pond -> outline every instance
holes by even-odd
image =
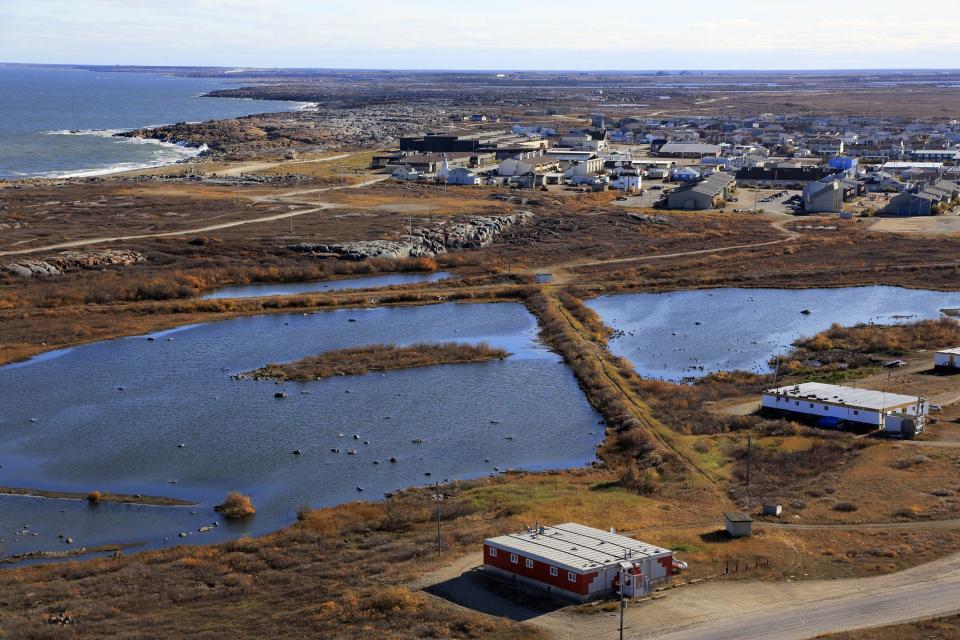
[[[632,294],[605,296],[586,302],[608,324],[620,332],[610,343],[613,352],[630,360],[640,375],[674,381],[722,370],[769,371],[768,360],[787,351],[796,339],[822,331],[835,322],[845,326],[869,322],[887,324],[939,317],[940,309],[960,306],[960,293],[941,292],[881,286],[829,289],[710,289],[651,294]]]
[[[153,507],[7,496],[0,498],[0,555],[71,548],[56,536],[73,537],[73,547],[146,541],[149,545],[210,542],[241,534],[262,534],[292,523],[299,507],[331,505],[355,499],[379,499],[385,492],[446,479],[478,477],[509,468],[537,469],[579,466],[591,462],[604,433],[569,369],[537,340],[537,322],[521,304],[454,304],[246,317],[136,337],[114,340],[48,353],[35,359],[0,368],[4,404],[0,418],[0,486],[167,496],[198,501],[196,507]],[[333,349],[379,342],[409,343],[423,340],[485,342],[507,349],[513,355],[502,361],[411,369],[363,376],[288,383],[231,379],[232,374]],[[258,510],[255,518],[228,527],[212,509],[230,489],[250,493]],[[222,525],[204,534],[198,530],[216,520]]]
[[[221,288],[203,296],[203,299],[238,298],[274,296],[356,289],[377,288],[401,285],[436,282],[451,277],[449,272],[433,272],[429,273],[393,273],[328,281],[288,283],[265,283]]]

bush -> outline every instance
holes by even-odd
[[[100,491],[91,491],[87,496],[87,500],[92,504],[96,504],[101,501],[102,495]]]
[[[854,512],[858,510],[858,506],[851,502],[838,502],[831,508],[835,511],[842,512]]]
[[[643,495],[650,495],[656,492],[660,487],[660,477],[656,470],[650,467],[639,470],[635,464],[627,463],[620,475],[620,484],[625,488],[633,490]]]
[[[254,515],[256,511],[249,497],[237,492],[230,492],[227,496],[222,504],[216,506],[215,510],[230,519],[239,519]]]

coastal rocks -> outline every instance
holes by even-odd
[[[35,277],[47,277],[61,274],[62,272],[51,264],[41,260],[22,260],[18,262],[5,265],[5,270],[17,276],[26,278]]]
[[[109,266],[127,266],[144,262],[146,258],[142,254],[130,250],[118,249],[103,249],[83,251],[68,251],[41,259],[23,259],[16,262],[6,264],[3,268],[7,271],[15,275],[26,278],[55,276],[72,269],[99,269]]]
[[[530,211],[518,211],[509,214],[471,217],[462,222],[442,223],[415,230],[412,234],[403,236],[398,240],[374,240],[335,244],[300,243],[286,246],[287,249],[300,253],[316,255],[333,255],[345,260],[363,260],[373,258],[400,259],[407,258],[430,257],[449,252],[488,246],[510,228],[525,224],[534,216]]]

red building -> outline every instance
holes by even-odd
[[[581,601],[612,594],[623,582],[625,595],[631,597],[649,593],[656,585],[670,581],[673,571],[672,551],[624,536],[574,523],[568,523],[487,539],[484,543],[484,570],[517,580]]]

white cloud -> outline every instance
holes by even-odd
[[[162,3],[151,0],[0,0],[0,60],[93,63],[165,64],[231,64],[254,66],[345,66],[571,68],[579,55],[594,68],[750,68],[889,66],[960,66],[960,39],[947,17],[954,9],[952,0],[926,0],[923,12],[904,12],[903,5],[889,0],[848,0],[844,3],[812,0],[802,3],[753,0],[728,0],[723,3],[701,0],[676,0],[669,4],[592,5],[571,0],[529,1],[488,0],[466,5],[445,0],[394,1],[380,0],[184,0]]]

